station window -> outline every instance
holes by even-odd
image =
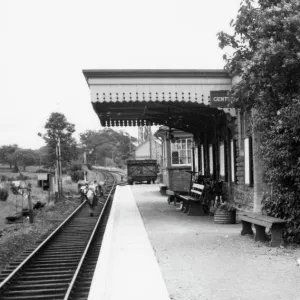
[[[205,175],[205,170],[204,155],[204,146],[202,143],[200,150],[201,148],[201,175]]]
[[[192,163],[192,139],[190,138],[186,138],[184,139],[178,139],[171,143],[172,163],[172,165],[191,165]]]
[[[163,150],[162,148],[163,165],[164,167],[167,166],[167,145],[165,141],[162,145]]]
[[[248,185],[252,185],[253,183],[253,175],[252,156],[252,142],[251,137],[246,137],[244,140],[244,155],[245,173],[245,184]]]
[[[235,140],[232,139],[230,142],[230,152],[231,168],[231,182],[235,183],[236,181],[236,155]]]
[[[219,168],[220,168],[219,170],[220,178],[221,176],[224,180],[226,176],[226,175],[225,171],[226,173],[225,166],[226,168],[225,159],[225,144],[224,142],[220,142],[219,151],[219,163],[220,161]]]
[[[192,171],[195,171],[197,174],[199,170],[199,160],[198,147],[196,144],[195,146],[194,154],[195,158],[195,170]]]
[[[209,146],[209,174],[212,175],[214,174],[214,151],[213,146],[211,143]]]

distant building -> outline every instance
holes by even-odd
[[[151,135],[149,135],[146,141],[145,141],[139,145],[137,147],[133,152],[133,159],[139,160],[146,159],[156,159],[159,164],[161,160],[162,151],[161,150],[161,144]]]

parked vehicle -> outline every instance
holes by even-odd
[[[157,164],[157,160],[147,159],[145,160],[128,160],[127,163],[127,167],[128,183],[131,185],[136,182],[136,183],[140,183],[147,182],[149,185],[152,181],[154,183],[157,178],[158,168]]]

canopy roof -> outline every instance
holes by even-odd
[[[193,132],[201,127],[204,129],[219,116],[232,110],[228,108],[222,109],[210,106],[210,96],[212,91],[226,91],[230,90],[232,81],[227,71],[223,70],[82,70],[91,91],[91,99],[93,107],[99,118],[102,126],[122,126],[165,125],[186,131]]]

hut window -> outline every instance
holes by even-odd
[[[209,174],[212,175],[214,174],[214,163],[213,150],[213,146],[211,143],[209,146]]]
[[[199,146],[195,145],[194,156],[195,154],[195,170],[194,170],[197,174],[199,170],[199,164],[198,151],[198,147]]]
[[[191,165],[192,163],[192,141],[191,137],[186,139],[178,139],[171,143],[172,163],[172,165]]]
[[[219,153],[219,158],[220,162],[219,169],[220,167],[219,171],[220,177],[225,178],[226,173],[225,172],[225,146],[224,142],[220,142]]]
[[[253,181],[253,177],[252,160],[252,142],[250,137],[246,137],[244,140],[244,156],[245,174],[245,184],[248,185],[252,185]]]
[[[162,146],[163,144],[163,152],[162,150],[163,154],[163,166],[167,166],[167,146],[166,142],[163,142]]]
[[[205,171],[204,156],[204,145],[201,145],[201,174],[204,175],[205,175]]]

